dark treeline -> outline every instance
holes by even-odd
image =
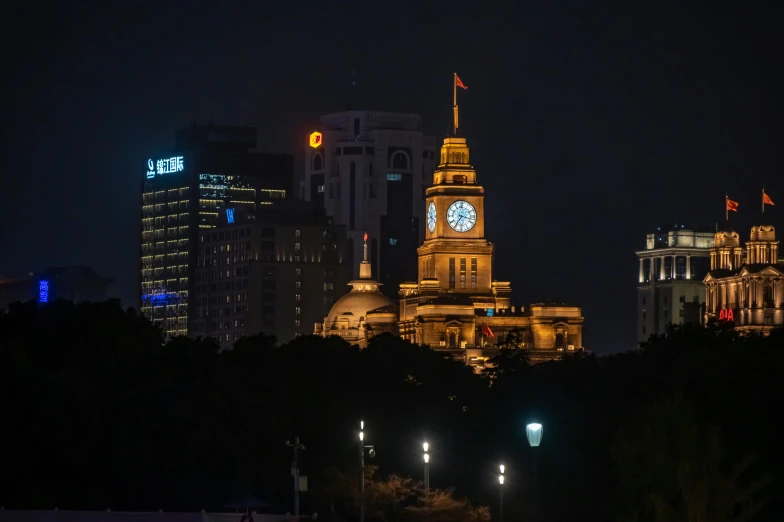
[[[0,504],[7,509],[220,510],[229,501],[252,494],[272,504],[278,512],[292,511],[291,449],[285,445],[297,435],[306,446],[301,473],[309,478],[309,492],[301,494],[303,510],[338,520],[355,518],[359,462],[358,435],[360,418],[366,422],[366,442],[376,447],[368,493],[368,519],[417,520],[423,471],[422,442],[430,442],[432,488],[489,509],[494,516],[498,508],[498,464],[506,464],[505,520],[664,521],[784,520],[784,458],[782,450],[784,395],[784,334],[776,330],[769,337],[743,336],[722,326],[676,328],[633,352],[607,357],[576,355],[557,362],[531,366],[512,341],[499,355],[497,367],[481,376],[440,354],[389,336],[377,337],[363,352],[337,338],[304,337],[281,346],[267,335],[242,339],[231,352],[219,353],[211,340],[174,339],[166,344],[160,332],[132,310],[125,311],[115,302],[76,305],[58,301],[47,306],[17,305],[0,317]],[[525,438],[525,424],[531,420],[544,424],[543,445],[532,451]],[[428,515],[431,520],[487,520],[487,513],[472,507],[472,514]]]

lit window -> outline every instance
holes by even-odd
[[[300,314],[301,316],[301,307],[297,306],[296,308],[295,306],[295,315],[299,316]]]
[[[403,176],[399,173],[388,173],[387,176],[387,180],[390,181],[401,181]]]
[[[301,302],[301,294],[295,294],[295,302]]]
[[[296,251],[300,251],[301,249],[301,243],[298,242],[294,244],[294,250]]]
[[[389,238],[389,243],[392,247],[393,246],[397,245],[398,241],[397,238]]]
[[[301,237],[301,230],[299,229],[295,229],[295,237],[297,238]]]
[[[323,184],[319,185],[318,184],[317,191],[319,193],[324,193],[325,191],[325,185]]]

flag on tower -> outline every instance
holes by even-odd
[[[490,329],[488,325],[484,324],[482,326],[482,334],[489,337],[493,337],[494,338],[495,336],[491,329]]]
[[[465,90],[467,90],[467,87],[455,73],[455,76],[456,86],[461,88]]]
[[[763,213],[764,211],[764,207],[766,204],[771,206],[775,206],[774,203],[770,197],[768,196],[763,187],[762,194],[762,199]]]
[[[729,220],[728,219],[728,212],[731,211],[737,212],[738,206],[739,208],[739,203],[730,199],[725,195],[726,204],[725,211],[725,219]]]

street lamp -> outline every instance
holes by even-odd
[[[368,454],[371,459],[375,456],[375,451],[374,446],[364,444],[364,421],[360,421],[359,445],[361,477],[360,484],[360,522],[364,522],[364,501],[365,479],[365,466],[364,462],[365,454],[365,450],[369,449]]]
[[[526,434],[529,444],[533,448],[537,448],[541,443],[543,435],[543,425],[539,423],[535,422],[526,425]],[[533,470],[532,472],[534,487],[537,490],[537,481],[536,458],[537,450],[534,450],[532,456],[532,466]],[[537,509],[536,502],[539,494],[535,491],[534,494],[534,519],[537,518],[538,513],[536,513]]]
[[[430,456],[428,452],[429,448],[429,444],[425,441],[423,444],[424,456],[423,454],[424,464],[424,480],[426,501],[429,497],[429,489],[430,485],[429,476],[429,468]]]
[[[526,433],[528,441],[531,447],[538,447],[541,442],[543,434],[543,428],[542,424],[538,423],[529,423],[526,427]]]
[[[500,512],[500,521],[503,522],[503,490],[504,490],[503,486],[505,482],[505,467],[502,463],[499,467],[500,472],[499,479],[499,489],[500,509],[499,514]]]

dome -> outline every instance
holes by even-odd
[[[330,329],[334,326],[350,328],[359,326],[360,320],[364,321],[368,312],[375,309],[394,304],[392,300],[380,292],[378,283],[371,280],[359,280],[348,283],[354,287],[350,292],[336,301],[328,314],[325,325],[326,329]]]

